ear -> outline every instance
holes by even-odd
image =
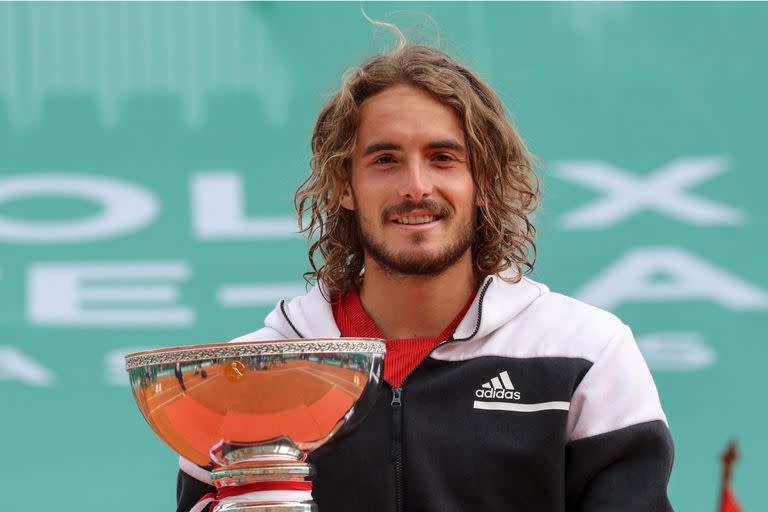
[[[355,203],[354,196],[351,189],[349,182],[347,182],[345,186],[344,192],[342,194],[341,198],[340,203],[342,207],[348,210],[355,210]]]

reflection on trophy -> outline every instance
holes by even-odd
[[[373,406],[383,369],[385,342],[374,339],[339,338],[331,339],[289,340],[218,344],[146,351],[126,356],[126,366],[136,401],[149,426],[177,453],[200,466],[212,468],[210,477],[218,492],[205,498],[214,504],[211,512],[287,512],[308,512],[318,510],[311,497],[312,466],[306,463],[307,454],[355,425]]]

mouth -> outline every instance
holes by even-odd
[[[393,218],[393,222],[400,225],[422,225],[431,223],[443,218],[438,215],[409,215],[407,216],[401,216]]]

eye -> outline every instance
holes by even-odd
[[[391,155],[383,155],[378,157],[373,161],[374,166],[375,165],[384,165],[393,163],[395,161],[393,156]]]
[[[456,161],[456,159],[451,155],[447,153],[438,153],[433,156],[433,160],[444,163]]]

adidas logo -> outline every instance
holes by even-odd
[[[515,390],[507,371],[503,371],[498,376],[494,377],[488,382],[484,383],[481,387],[476,390],[475,395],[478,398],[495,399],[518,400],[521,398],[521,393]]]

